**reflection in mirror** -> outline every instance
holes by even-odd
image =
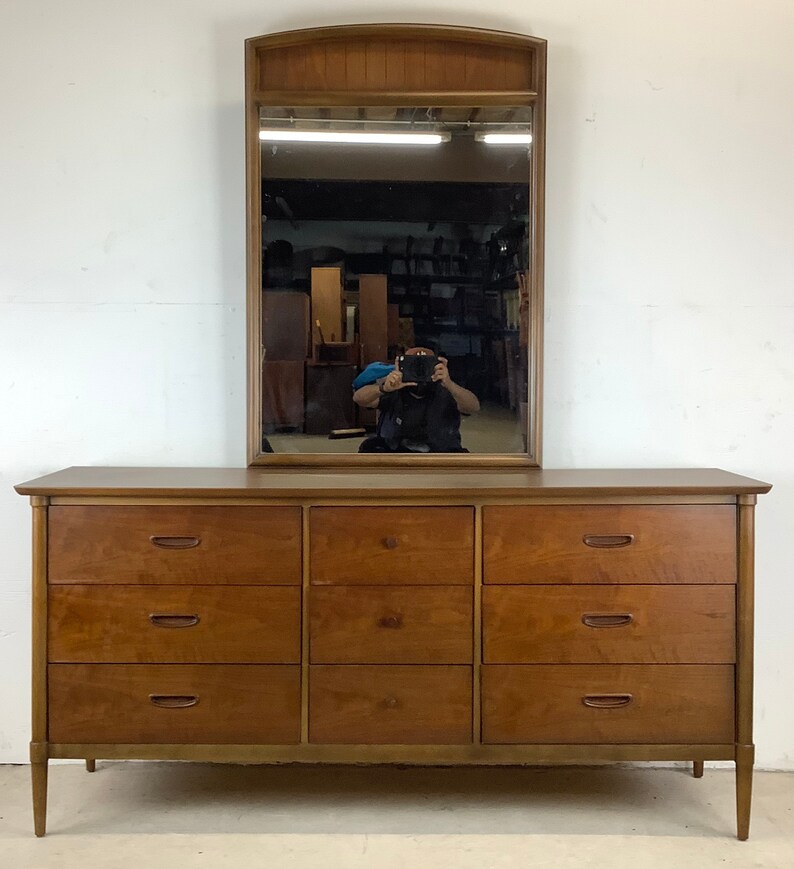
[[[261,419],[263,452],[290,453],[422,452],[525,453],[527,449],[529,270],[529,164],[532,124],[531,107],[473,107],[413,108],[393,107],[261,107],[260,114],[262,189]]]

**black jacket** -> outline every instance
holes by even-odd
[[[399,450],[404,439],[425,441],[428,445],[430,452],[464,452],[461,442],[460,431],[461,416],[453,396],[442,385],[433,383],[429,385],[427,393],[421,397],[417,397],[407,388],[382,395],[378,406],[379,416],[376,435],[383,439],[390,450]]]

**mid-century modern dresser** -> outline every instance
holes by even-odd
[[[71,468],[16,487],[31,498],[33,511],[33,730],[31,750],[36,835],[45,831],[48,758],[107,758],[319,763],[510,764],[603,761],[694,760],[696,776],[708,759],[736,761],[739,838],[748,836],[752,767],[753,517],[756,498],[769,485],[718,470],[556,471],[311,471],[248,469]]]

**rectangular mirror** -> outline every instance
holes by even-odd
[[[543,197],[546,43],[533,37],[461,27],[392,24],[333,27],[273,34],[246,40],[246,121],[248,293],[248,465],[347,467],[369,465],[483,467],[540,466],[543,308]]]
[[[261,432],[263,453],[288,454],[431,453],[527,454],[530,236],[531,106],[333,106],[260,106],[262,244],[261,351]],[[398,356],[422,354],[435,356],[428,383],[392,375]]]

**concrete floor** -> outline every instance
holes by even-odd
[[[463,446],[473,453],[525,453],[518,414],[505,408],[494,405],[484,405],[479,413],[463,418],[461,422],[461,433]],[[335,440],[331,440],[326,436],[298,434],[272,434],[267,436],[275,453],[317,453],[356,454],[364,437]]]
[[[683,769],[616,768],[494,769],[431,769],[331,767],[247,767],[200,764],[99,762],[93,775],[76,765],[50,765],[49,833],[43,840],[32,837],[28,767],[0,766],[0,869],[160,869],[226,869],[320,867],[327,869],[424,869],[503,869],[507,867],[604,867],[610,869],[678,869],[720,867],[791,869],[794,865],[794,773],[756,773],[751,839],[743,844],[735,840],[733,772],[709,767],[700,781]]]

